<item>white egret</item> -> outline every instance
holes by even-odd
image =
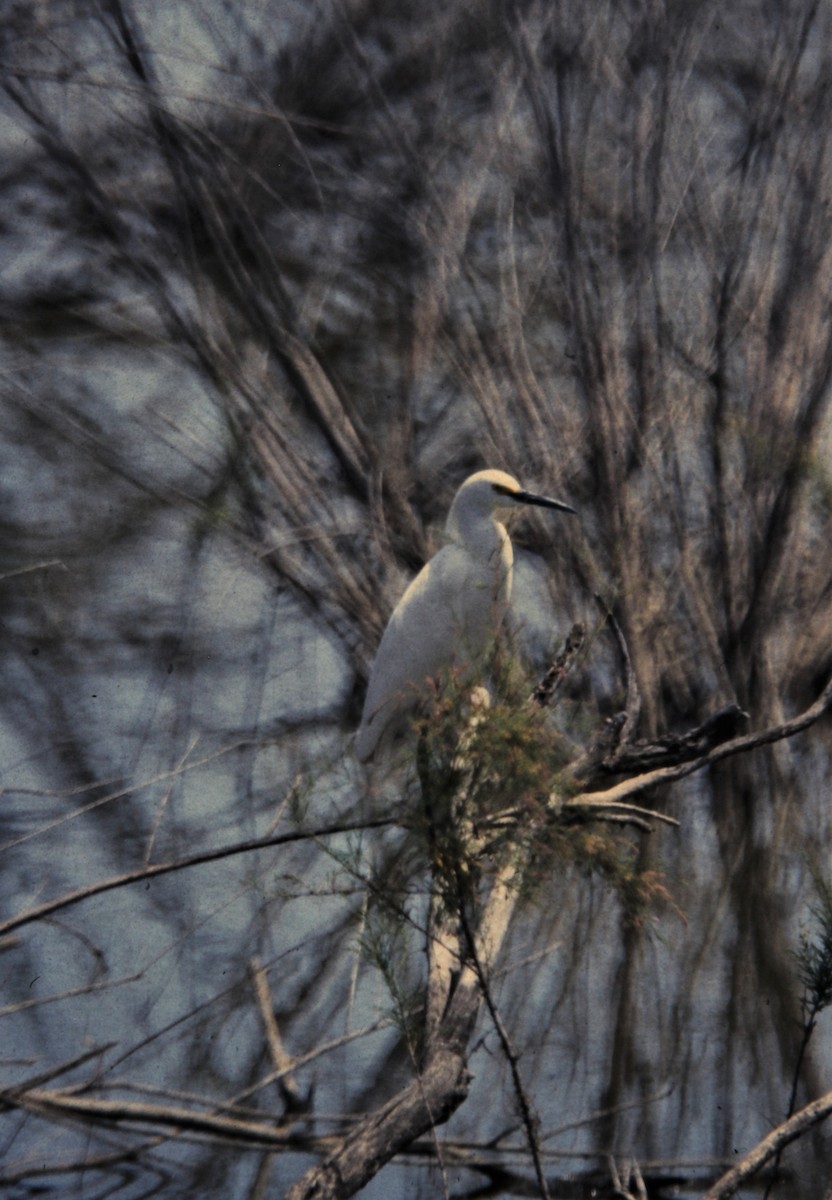
[[[372,668],[361,723],[354,743],[360,761],[370,759],[387,727],[416,704],[426,681],[451,665],[473,668],[486,652],[500,624],[511,596],[513,553],[509,535],[497,515],[518,506],[533,505],[574,513],[568,504],[523,490],[515,479],[500,470],[483,470],[468,477],[456,493],[445,524],[448,543],[425,565],[401,597],[384,632]]]

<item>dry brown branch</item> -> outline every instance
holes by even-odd
[[[643,828],[650,828],[650,821],[657,821],[678,828],[680,824],[678,820],[655,810],[616,801],[604,802],[597,798],[599,794],[595,793],[595,798],[579,796],[564,802],[557,796],[552,797],[553,810],[560,814],[570,815],[572,810],[584,811],[587,816],[597,820],[625,822],[629,821]]]
[[[628,713],[622,711],[609,719],[587,749],[567,767],[568,777],[576,781],[585,782],[615,775],[625,775],[696,760],[706,754],[717,745],[724,744],[736,736],[738,728],[747,722],[748,716],[737,704],[722,707],[693,729],[663,735],[650,741],[624,741],[623,732],[628,723]]]
[[[445,1045],[431,1057],[417,1078],[387,1104],[360,1122],[348,1136],[338,1140],[337,1148],[321,1163],[296,1182],[286,1193],[286,1200],[298,1200],[302,1198],[345,1197],[352,1195],[379,1171],[382,1166],[426,1131],[444,1122],[466,1097],[470,1080],[466,1066],[465,1044]]]
[[[624,745],[599,760],[599,769],[607,774],[624,774],[695,759],[706,753],[717,745],[725,743],[737,735],[739,727],[747,723],[749,717],[737,704],[731,704],[710,715],[705,721],[691,729],[678,733],[666,734],[650,742],[632,742]]]
[[[716,1181],[703,1196],[703,1200],[727,1200],[743,1182],[753,1175],[782,1149],[815,1125],[832,1114],[832,1091],[807,1105],[767,1135],[733,1167]]]

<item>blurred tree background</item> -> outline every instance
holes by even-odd
[[[615,605],[643,697],[642,736],[683,728],[736,701],[759,730],[806,709],[832,672],[832,174],[829,0],[569,2],[339,0],[145,5],[139,0],[16,0],[2,24],[2,561],[2,890],[7,918],[99,879],[268,834],[347,823],[405,802],[396,781],[369,782],[350,755],[369,661],[402,586],[433,550],[453,492],[469,472],[489,465],[575,505],[580,521],[517,524],[518,599],[529,675],[544,668],[574,621],[593,631],[585,664],[557,716],[576,739],[621,706],[622,676],[594,594]],[[96,1121],[10,1102],[3,1113],[1,1178],[9,1196],[280,1195],[334,1135],[413,1075],[388,984],[418,986],[418,954],[373,923],[372,900],[398,834],[370,829],[234,855],[107,892],[7,932],[3,949],[2,1086],[55,1085],[115,1106]],[[810,730],[665,789],[659,806],[682,823],[640,847],[643,865],[660,871],[677,907],[634,929],[604,881],[575,870],[553,873],[519,910],[493,990],[538,1113],[548,1172],[578,1190],[598,1186],[610,1154],[637,1159],[643,1172],[695,1190],[784,1117],[802,1034],[795,950],[831,846],[829,715]],[[471,1096],[437,1136],[381,1172],[366,1196],[509,1195],[530,1175],[505,1058],[485,1013],[471,1055]],[[153,1122],[151,1105],[294,1120],[294,1148],[242,1147],[227,1131]],[[825,1128],[785,1154],[777,1195],[820,1196],[832,1154]],[[822,1021],[800,1068],[799,1103],[832,1087],[832,1038]],[[257,984],[270,992],[278,1029],[267,1036]]]

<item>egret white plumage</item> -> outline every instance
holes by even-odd
[[[482,660],[499,627],[512,593],[513,553],[510,537],[497,515],[516,506],[533,505],[572,513],[576,510],[560,501],[523,490],[515,479],[500,470],[483,470],[468,477],[456,493],[445,524],[448,543],[425,565],[401,597],[384,632],[372,667],[361,723],[354,743],[359,760],[369,760],[390,723],[416,704],[426,681],[449,666],[474,667]]]

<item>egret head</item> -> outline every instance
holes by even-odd
[[[447,532],[454,537],[459,537],[474,522],[491,518],[498,512],[526,505],[533,505],[575,514],[574,509],[566,503],[524,490],[512,476],[500,470],[489,469],[478,472],[468,477],[458,489],[447,518]]]

